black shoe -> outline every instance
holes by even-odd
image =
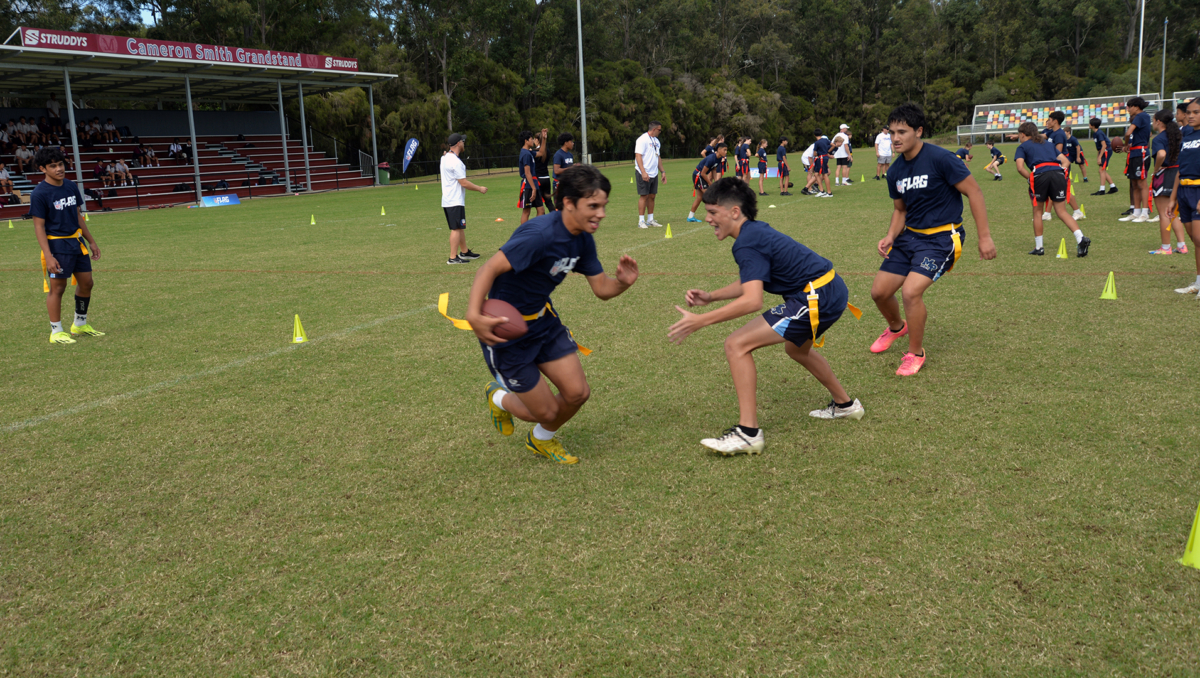
[[[1118,188],[1114,186],[1109,188],[1108,193],[1110,194],[1114,194],[1118,193]]]
[[[468,249],[466,252],[460,252],[457,257],[464,260],[472,260],[477,259],[481,256]]]
[[[1099,191],[1093,193],[1090,195],[1098,196],[1107,195],[1105,190],[1102,186]]]
[[[993,180],[994,181],[999,181],[1000,179],[1000,175],[994,175]]]
[[[1028,253],[1029,255],[1040,256],[1044,256],[1045,252],[1044,248],[1036,248]]]
[[[1077,257],[1085,257],[1088,255],[1089,247],[1091,242],[1090,238],[1085,237],[1077,244]]]
[[[446,260],[448,265],[463,264],[467,263],[467,260],[463,259],[458,256]]]
[[[1003,179],[1002,175],[997,175],[997,179],[1002,181]]]
[[[759,195],[762,196],[767,196],[770,194],[765,192],[760,192]]]
[[[785,191],[780,193],[781,196],[788,196],[792,195],[790,193]]]
[[[1125,211],[1121,213],[1121,216],[1128,216],[1134,213],[1134,208],[1130,208]]]
[[[881,177],[877,176],[876,175],[875,180],[880,180],[880,178]]]

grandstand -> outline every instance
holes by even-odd
[[[957,137],[960,144],[964,138],[987,141],[990,135],[1002,136],[1015,133],[1022,122],[1031,121],[1041,127],[1045,126],[1051,112],[1062,111],[1066,117],[1064,126],[1074,127],[1077,137],[1089,137],[1088,122],[1093,117],[1102,120],[1101,129],[1116,129],[1122,131],[1129,124],[1124,102],[1136,95],[1132,95],[980,105],[975,107],[971,124],[957,126]],[[1151,104],[1147,111],[1152,114],[1159,109],[1159,93],[1141,94]]]

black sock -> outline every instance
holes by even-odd
[[[760,429],[743,426],[739,424],[738,428],[740,432],[749,437],[754,437],[758,435]]]
[[[844,403],[837,403],[835,400],[835,406],[843,409],[851,407],[853,404],[853,399]]]
[[[893,333],[897,333],[902,331],[906,328],[906,323],[902,321],[902,327],[898,329],[892,330],[889,324],[889,330],[893,332]]]
[[[914,353],[915,356],[923,358],[925,357],[925,354],[924,349],[921,354],[918,355]]]
[[[86,316],[90,302],[90,297],[82,297],[77,294],[75,296],[75,311],[77,314]]]

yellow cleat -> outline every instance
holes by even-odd
[[[485,390],[485,397],[491,412],[492,422],[498,432],[506,436],[511,436],[514,430],[512,415],[508,412],[495,405],[493,398],[494,393],[503,389],[497,381],[493,380],[486,385]]]
[[[59,331],[61,332],[52,332],[49,339],[49,343],[54,344],[73,344],[77,342],[66,332]]]
[[[546,441],[539,440],[534,437],[531,432],[527,435],[526,448],[535,453],[545,457],[560,464],[574,464],[578,462],[578,458],[567,454],[557,438]]]
[[[98,331],[89,324],[85,324],[84,326],[79,326],[71,325],[70,330],[70,334],[77,336],[83,335],[96,337],[105,336],[105,333]]]

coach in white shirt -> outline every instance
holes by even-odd
[[[656,121],[650,121],[647,132],[640,136],[635,143],[635,178],[638,196],[639,220],[639,228],[645,228],[649,226],[662,227],[654,218],[655,201],[660,177],[665,184],[665,172],[660,172],[660,136],[662,125]]]
[[[880,179],[881,172],[885,177],[892,159],[892,142],[888,128],[884,127],[881,132],[875,139],[875,147],[877,158],[876,180]]]
[[[833,140],[835,147],[834,156],[836,164],[834,184],[850,185],[849,171],[852,160],[852,154],[850,150],[850,133],[848,125],[842,123]]]
[[[485,195],[488,188],[476,185],[466,179],[466,168],[460,157],[465,147],[465,136],[454,132],[447,140],[448,151],[441,157],[440,172],[442,192],[442,205],[450,231],[450,257],[446,264],[462,264],[480,257],[467,247],[465,235],[465,189],[477,191]]]

